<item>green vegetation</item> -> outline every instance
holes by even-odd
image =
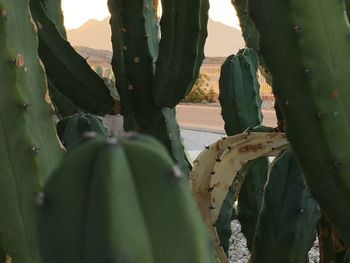
[[[199,74],[199,77],[195,83],[192,89],[189,93],[184,99],[185,102],[194,103],[208,103],[217,102],[218,95],[210,85],[209,82],[209,77],[205,74]]]

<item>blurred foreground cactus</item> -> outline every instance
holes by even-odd
[[[40,237],[43,254],[43,262],[51,263],[60,262],[175,262],[213,263],[214,259],[208,233],[201,219],[189,192],[185,177],[171,159],[162,145],[149,137],[132,134],[125,137],[106,139],[99,137],[88,141],[70,152],[65,158],[43,189],[43,201],[40,205],[39,214]]]

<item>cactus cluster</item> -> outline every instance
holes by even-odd
[[[204,56],[209,4],[208,0],[162,0],[162,16],[159,30],[156,15],[159,3],[155,0],[107,0],[111,18],[113,53],[112,66],[119,94],[125,129],[148,134],[142,135],[134,133],[118,138],[111,137],[102,124],[100,117],[112,112],[117,104],[101,76],[92,70],[85,60],[77,54],[66,39],[60,0],[0,0],[0,182],[0,262],[50,263],[59,262],[196,262],[201,263],[228,262],[227,252],[231,235],[230,223],[234,202],[238,199],[238,217],[251,254],[250,263],[305,263],[318,230],[321,263],[349,262],[350,230],[349,216],[350,206],[350,154],[348,144],[350,81],[347,71],[350,66],[348,1],[330,1],[232,0],[239,17],[247,48],[227,58],[221,69],[220,86],[220,99],[227,137],[207,146],[194,162],[192,172],[185,153],[176,118],[175,107],[191,88],[198,75]],[[257,73],[259,65],[274,91],[279,128],[263,127]],[[266,156],[277,156],[272,163]],[[110,68],[108,78],[113,78]],[[322,215],[318,222],[320,206]]]
[[[161,22],[161,41],[159,38],[152,0],[131,2],[116,0],[109,0],[108,5],[111,13],[112,41],[114,51],[112,61],[113,71],[117,77],[117,87],[121,100],[121,110],[126,122],[125,129],[140,131],[152,135],[160,140],[172,154],[183,171],[188,174],[190,170],[190,165],[185,155],[178,126],[176,121],[174,108],[192,87],[199,73],[199,68],[204,57],[204,43],[207,35],[206,30],[209,4],[208,0],[182,0],[175,3],[171,1],[162,1],[163,12]],[[183,30],[185,24],[190,30]]]

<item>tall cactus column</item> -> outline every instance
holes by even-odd
[[[56,135],[50,107],[48,101],[44,71],[37,54],[38,43],[36,35],[36,28],[31,19],[28,7],[28,0],[0,0],[0,7],[0,135],[0,154],[1,158],[0,165],[0,208],[1,212],[0,223],[0,250],[15,262],[35,263],[39,260],[36,234],[35,199],[43,183],[55,167],[62,154]]]
[[[152,135],[162,142],[180,165],[181,170],[188,174],[190,169],[184,152],[178,125],[176,121],[174,108],[192,86],[191,84],[198,72],[204,56],[203,52],[206,33],[207,12],[209,7],[208,0],[182,0],[175,3],[171,1],[163,1],[162,34],[162,40],[159,42],[154,11],[154,0],[123,1],[119,0],[109,0],[108,4],[111,15],[113,54],[112,64],[117,80],[117,87],[121,100],[121,113],[124,117],[126,130],[135,130]],[[192,31],[183,30],[187,25]],[[169,11],[175,9],[174,13]],[[174,39],[178,39],[175,44]]]
[[[327,216],[339,231],[347,243],[350,244],[350,144],[349,122],[350,102],[350,77],[348,71],[350,67],[350,49],[349,42],[350,32],[345,12],[344,2],[327,0],[309,1],[250,0],[248,4],[250,14],[256,25],[260,35],[260,49],[275,82],[280,85],[274,85],[274,91],[286,121],[286,131],[293,148],[295,154],[303,169],[312,194],[317,200]]]

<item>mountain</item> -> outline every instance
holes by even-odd
[[[244,47],[244,42],[241,35],[241,31],[237,29],[212,20],[210,19],[208,23],[208,36],[205,48],[205,53],[207,57],[226,57],[231,54],[237,52],[239,48]],[[83,46],[103,50],[112,50],[111,40],[111,34],[109,22],[109,18],[108,17],[102,21],[94,20],[90,20],[77,29],[67,31],[68,40],[70,41],[73,46]]]

